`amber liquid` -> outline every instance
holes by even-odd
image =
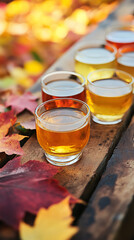
[[[117,49],[121,47],[129,44],[133,44],[134,42],[134,32],[129,30],[118,30],[116,31],[110,32],[106,37],[106,41],[111,44],[115,46]]]
[[[101,121],[112,122],[122,118],[125,112],[128,110],[132,103],[132,87],[130,86],[125,82],[121,80],[111,79],[108,79],[104,80],[100,80],[94,81],[94,87],[90,86],[88,87],[90,88],[87,93],[88,94],[87,99],[88,104],[93,115],[94,116]],[[103,87],[107,87],[108,89],[104,91]],[[118,89],[112,89],[112,87],[118,87]],[[101,86],[100,88],[98,87]]]
[[[120,70],[130,73],[134,78],[134,50],[133,52],[123,53],[123,55],[117,59],[117,61],[118,65],[117,66],[119,70],[120,68]]]
[[[43,88],[42,86],[42,98],[43,102],[44,102],[51,99],[67,97],[68,98],[73,98],[81,100],[85,102],[86,102],[86,92],[85,87],[81,85],[81,84],[74,80],[70,79],[71,80],[57,80],[49,82],[46,84],[46,88]]]
[[[41,119],[42,117],[42,121],[41,123],[38,119],[36,122],[36,129],[38,142],[45,151],[48,154],[56,156],[67,156],[76,154],[80,152],[87,143],[89,138],[90,132],[90,128],[88,119],[82,118],[86,115],[83,112],[74,108],[58,108],[60,109],[55,109],[49,110],[42,114]]]
[[[86,48],[88,49],[84,49],[78,52],[77,53],[75,57],[75,71],[80,74],[82,74],[86,79],[87,77],[87,75],[92,71],[103,68],[114,68],[116,67],[116,63],[114,54],[106,49],[98,48]]]

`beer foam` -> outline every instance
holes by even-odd
[[[111,32],[107,35],[106,39],[109,41],[115,42],[118,43],[130,43],[134,42],[134,33],[133,31],[125,30],[119,30]]]
[[[86,48],[88,49],[84,49],[78,52],[77,53],[75,57],[75,61],[76,60],[83,63],[88,64],[103,64],[114,61],[115,57],[114,54],[106,49],[100,48]]]
[[[105,79],[107,80],[102,80],[94,81],[94,83],[92,84],[88,84],[88,87],[91,92],[92,92],[96,95],[102,96],[105,97],[115,97],[124,95],[130,93],[132,90],[132,86],[127,84],[127,83],[121,80],[115,79]]]
[[[123,55],[117,59],[118,63],[122,64],[122,65],[130,67],[134,67],[134,50],[133,52],[125,53],[123,53]]]

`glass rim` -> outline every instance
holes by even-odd
[[[123,54],[131,52],[131,49],[129,52],[129,48],[130,50],[132,46],[134,52],[134,43],[130,44],[128,44],[119,48],[118,50],[119,58],[121,54],[122,55],[125,55]],[[124,52],[122,52],[122,50],[127,49],[128,47],[128,51]],[[127,55],[127,57],[134,58],[133,56]]]
[[[110,33],[120,30],[129,31],[133,32],[134,30],[134,26],[130,23],[124,23],[120,22],[118,23],[114,23],[110,26],[106,28],[105,35],[106,42],[110,41],[108,37]],[[126,43],[129,44],[131,44],[131,42]]]
[[[54,75],[63,74],[74,75],[78,77],[78,78],[83,80],[83,82],[81,82],[80,86],[75,87],[75,89],[78,89],[85,86],[83,85],[86,85],[86,80],[84,76],[78,73],[71,71],[56,71],[46,74],[44,74],[40,77],[41,85],[47,89],[57,90],[57,88],[52,87],[54,88],[52,88],[48,86],[44,83],[44,80],[48,77],[50,77]],[[67,89],[63,90],[65,89],[58,89],[58,91],[64,91]],[[70,87],[69,89],[68,87],[68,91],[70,89],[74,89]],[[59,78],[58,80],[60,80]]]
[[[45,122],[38,114],[37,112],[39,109],[40,108],[45,104],[59,100],[71,100],[76,101],[80,103],[85,106],[86,106],[86,107],[88,110],[85,116],[84,116],[80,119],[79,119],[76,121],[72,123],[64,124],[62,124],[63,125],[71,125],[77,122],[81,122],[82,121],[90,116],[90,108],[86,102],[85,104],[85,102],[78,99],[72,98],[56,98],[54,99],[48,100],[39,104],[36,108],[35,111],[35,115],[40,122]],[[48,123],[47,121],[47,124],[52,126],[53,125],[60,125],[58,124]],[[60,109],[62,108],[66,108],[64,107],[59,107]],[[73,108],[71,107],[66,107],[69,108]],[[55,109],[59,109],[57,108],[52,108]],[[46,109],[45,111],[47,111]],[[60,124],[61,125],[61,122]]]
[[[91,43],[87,43],[87,46],[85,42],[85,47],[84,45],[78,46],[77,50],[76,48],[75,56],[76,58],[77,53],[81,51],[82,50],[89,48],[92,48],[90,49],[94,48],[103,48],[103,46],[106,47],[104,46],[108,46],[112,48],[113,50],[113,52],[112,52],[108,49],[104,48],[107,50],[110,52],[111,52],[112,55],[116,56],[117,52],[117,50],[115,46],[111,44],[106,42],[107,41],[99,42],[99,40],[97,44],[97,42],[90,44]],[[102,56],[98,57],[93,57],[93,56],[90,58],[102,58]],[[99,46],[100,44],[100,47]]]
[[[97,88],[108,89],[113,89],[126,88],[126,86],[118,87],[108,87],[98,86],[94,85],[94,82],[93,82],[89,79],[90,75],[91,75],[97,72],[108,71],[119,72],[129,76],[132,81],[129,83],[127,83],[127,86],[131,86],[134,82],[134,79],[132,75],[124,71],[118,69],[112,68],[105,68],[101,69],[98,69],[89,73],[87,77],[87,84],[89,83],[91,85]],[[106,80],[108,79],[103,79]]]

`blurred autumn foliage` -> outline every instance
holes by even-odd
[[[74,43],[84,35],[88,33],[93,25],[95,26],[107,17],[111,11],[113,11],[119,1],[109,0],[44,0],[16,0],[12,1],[1,1],[0,4],[0,91],[11,89],[14,91],[23,92],[34,84],[42,73],[65,51]]]

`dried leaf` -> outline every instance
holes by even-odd
[[[25,109],[29,110],[30,112],[34,113],[34,111],[37,106],[37,102],[34,100],[38,99],[32,94],[33,93],[27,92],[22,95],[13,95],[9,96],[6,102],[6,107],[7,107],[11,106],[13,110],[14,110],[16,114],[18,114],[24,110]]]
[[[26,212],[30,212],[36,214],[38,210],[42,207],[47,208],[51,205],[60,201],[69,195],[71,197],[70,202],[75,203],[78,201],[64,188],[59,185],[57,180],[51,179],[57,172],[59,168],[53,166],[45,162],[33,161],[32,160],[22,165],[20,163],[20,157],[10,160],[0,171],[0,219],[13,227],[17,229],[21,220],[22,220]]]
[[[0,152],[4,152],[9,155],[15,154],[19,155],[23,155],[24,154],[23,150],[20,146],[19,140],[20,141],[26,137],[21,135],[15,134],[13,134],[13,135],[5,137],[4,136],[1,140],[0,138]]]
[[[14,114],[12,110],[7,112],[1,113],[0,114],[0,152],[4,152],[9,155],[14,154],[21,155],[23,154],[23,150],[20,146],[19,140],[20,141],[26,137],[21,135],[15,134],[10,135],[12,136],[6,136],[8,132],[10,127],[13,126],[16,121],[16,116],[15,118]]]
[[[32,130],[36,129],[35,123],[35,119],[31,119],[33,120],[22,122],[20,122],[20,123],[23,128]]]
[[[35,116],[29,112],[27,111],[20,115],[18,115],[17,119],[16,126],[15,126],[17,130],[18,130],[24,134],[25,130],[28,131],[29,129],[31,130],[35,130]]]
[[[0,138],[5,137],[6,133],[7,134],[10,127],[13,126],[13,125],[16,121],[16,116],[15,116],[13,111],[7,111],[9,112],[0,113]]]
[[[67,198],[65,199],[59,203],[55,204],[51,206],[47,209],[40,209],[35,220],[34,226],[30,226],[26,224],[23,222],[21,222],[20,227],[20,236],[22,240],[39,240],[37,239],[44,240],[53,240],[51,239],[60,240],[66,240],[70,239],[73,235],[77,233],[78,229],[77,227],[73,227],[69,225],[72,223],[73,219],[71,215],[71,210],[69,204],[69,199]]]

